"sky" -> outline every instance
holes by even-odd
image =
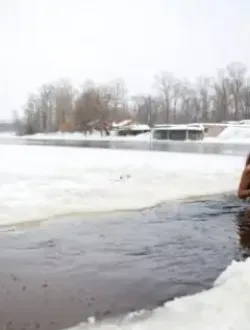
[[[154,75],[162,71],[170,71],[180,78],[194,79],[200,75],[215,75],[217,69],[222,68],[235,61],[244,62],[250,69],[250,42],[249,38],[250,26],[250,0],[79,0],[0,0],[0,119],[10,119],[14,110],[21,111],[30,93],[35,92],[41,84],[55,81],[61,78],[69,78],[76,87],[88,79],[92,79],[98,83],[108,82],[118,78],[124,78],[129,94],[149,93],[152,88]]]

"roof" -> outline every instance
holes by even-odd
[[[177,131],[186,130],[204,131],[204,127],[201,125],[196,125],[198,126],[192,125],[194,126],[188,125],[170,125],[169,126],[155,127],[152,129],[160,131],[169,131],[169,130],[173,131],[179,130]]]

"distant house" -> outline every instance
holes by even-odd
[[[125,120],[125,121],[118,123],[113,123],[112,126],[112,130],[119,136],[133,136],[144,133],[149,132],[150,132],[150,127],[147,125],[135,123],[131,120]]]
[[[154,127],[152,131],[153,139],[158,140],[173,140],[177,141],[192,140],[202,140],[204,137],[204,128],[202,125],[196,124],[192,124],[194,125],[158,125]]]

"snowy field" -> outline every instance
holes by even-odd
[[[0,225],[9,225],[22,222],[49,219],[55,216],[81,214],[88,212],[97,212],[136,209],[152,206],[165,201],[213,194],[236,190],[244,161],[243,157],[213,155],[165,153],[161,152],[94,149],[83,149],[51,147],[0,145],[0,150],[2,157],[0,164],[0,202],[1,206],[0,217]]]

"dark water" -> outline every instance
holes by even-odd
[[[2,232],[0,243],[1,252],[0,257],[1,272],[0,279],[1,290],[0,301],[0,326],[6,325],[4,329],[62,329],[76,324],[92,315],[101,318],[119,315],[143,308],[151,309],[174,297],[191,294],[212,286],[213,282],[233,259],[241,260],[249,255],[248,246],[250,246],[250,223],[244,215],[242,204],[234,196],[215,196],[213,199],[209,198],[198,201],[187,201],[180,204],[173,203],[142,211],[112,214],[93,218],[89,215],[78,219],[43,224],[39,227],[27,228],[22,232]]]

